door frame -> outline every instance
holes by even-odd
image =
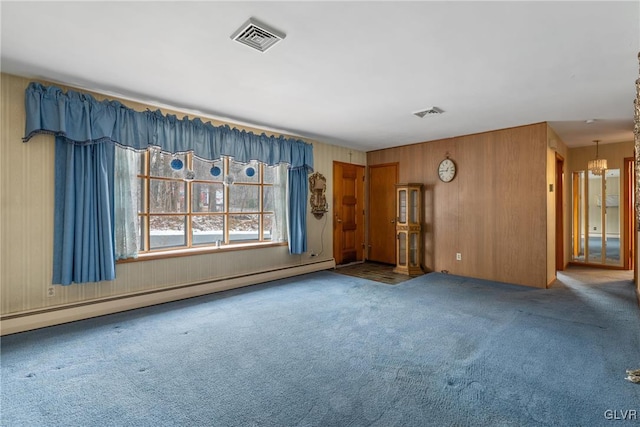
[[[623,214],[623,236],[624,248],[621,255],[624,257],[623,267],[627,270],[633,270],[635,265],[635,235],[636,225],[634,209],[635,181],[635,159],[632,157],[624,157],[624,163],[623,188],[624,198],[623,205],[624,209]]]
[[[576,207],[579,202],[577,187],[579,182],[576,173],[583,172],[585,176],[583,185],[588,186],[588,170],[572,172],[572,190],[573,200],[571,208],[573,221],[572,226],[573,233],[570,265],[588,266],[601,269],[622,270],[635,270],[635,255],[637,247],[635,207],[633,202],[635,193],[635,161],[633,157],[624,158],[620,179],[622,188],[621,192],[622,222],[620,226],[621,239],[620,244],[620,256],[622,262],[618,265],[613,265],[602,263],[589,263],[588,258],[588,241],[585,240],[585,261],[575,261],[579,244],[579,219]],[[588,211],[588,194],[585,194],[584,209]],[[585,235],[588,236],[588,219],[584,226]],[[602,184],[603,192],[606,184],[604,178]],[[604,218],[604,210],[601,214]]]

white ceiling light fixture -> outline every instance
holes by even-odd
[[[592,172],[594,175],[598,176],[602,175],[607,168],[607,160],[598,158],[598,146],[599,140],[593,140],[596,144],[596,158],[588,161],[588,170]]]
[[[284,33],[280,32],[253,18],[252,17],[231,35],[231,39],[261,52],[264,52],[286,37]]]
[[[412,113],[418,117],[423,118],[426,117],[424,116],[441,114],[445,111],[436,106],[425,109]]]

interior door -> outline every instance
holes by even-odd
[[[390,264],[396,264],[395,238],[396,216],[395,198],[395,185],[398,181],[398,163],[375,165],[369,167],[369,205],[368,250],[367,260]]]
[[[333,163],[333,195],[334,217],[333,225],[334,257],[336,264],[344,264],[363,260],[364,234],[364,166],[338,162]]]
[[[564,182],[564,159],[556,153],[556,181],[555,185],[556,209],[556,270],[560,271],[564,270],[565,263],[564,260],[564,213],[563,204]]]

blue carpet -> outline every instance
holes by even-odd
[[[620,261],[620,238],[615,238],[609,237],[606,242],[606,256],[607,260],[614,261]],[[602,255],[602,237],[589,237],[589,258],[593,260],[594,259],[600,262]]]
[[[640,367],[640,316],[632,284],[628,281],[579,288],[564,286],[541,290],[435,273],[427,274],[393,286],[325,271],[285,280],[3,337],[1,341],[1,426],[589,426],[610,425],[605,411],[637,410],[640,417],[640,385],[625,381],[625,369]]]

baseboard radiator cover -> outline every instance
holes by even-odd
[[[258,272],[250,274],[222,278],[204,282],[180,285],[171,287],[97,300],[83,302],[20,313],[14,313],[3,316],[0,320],[0,335],[7,335],[26,331],[115,313],[209,294],[314,272],[335,268],[335,259],[330,259],[301,265],[291,266]]]

